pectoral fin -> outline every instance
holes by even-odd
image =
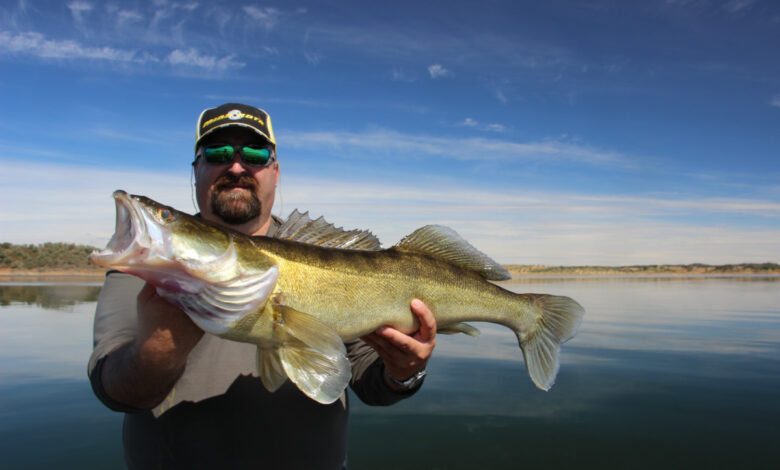
[[[342,340],[337,333],[314,317],[284,305],[276,304],[273,307],[280,320],[273,325],[276,329],[275,335],[281,340],[281,345],[278,349],[278,356],[285,374],[308,396],[319,403],[328,404],[333,403],[341,396],[351,377],[351,367],[346,355],[346,349]],[[274,377],[269,377],[269,382],[274,383]]]

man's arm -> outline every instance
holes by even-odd
[[[123,411],[151,409],[165,398],[184,369],[187,357],[204,333],[179,309],[158,296],[151,285],[144,285],[137,297],[133,299],[127,289],[138,289],[138,283],[128,279],[127,275],[116,273],[108,276],[99,300],[95,323],[95,349],[90,365],[91,381],[96,394],[111,408]]]
[[[102,381],[105,392],[114,400],[139,409],[150,409],[162,402],[184,370],[188,355],[203,335],[203,331],[194,324],[185,313],[156,294],[154,287],[147,283],[138,295],[138,312],[139,330],[136,340],[120,347],[108,355],[102,369]]]

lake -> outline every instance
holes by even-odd
[[[582,303],[587,313],[578,335],[563,347],[558,380],[549,393],[536,389],[528,378],[515,337],[509,330],[491,324],[476,324],[483,332],[479,338],[440,335],[424,388],[413,398],[388,408],[368,407],[351,397],[349,469],[395,469],[646,468],[780,468],[780,306],[780,276],[725,276],[721,277],[629,277],[615,278],[523,279],[501,285],[514,291],[568,295]],[[0,453],[3,468],[16,469],[124,468],[121,445],[121,415],[105,409],[92,394],[86,376],[86,364],[91,348],[93,315],[100,283],[4,282],[0,284]]]

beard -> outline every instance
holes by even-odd
[[[259,217],[261,213],[262,205],[257,195],[258,183],[253,177],[245,173],[238,175],[231,173],[226,173],[217,179],[211,192],[210,205],[212,213],[228,224],[238,225],[243,224]],[[238,186],[246,189],[246,191],[231,191]]]

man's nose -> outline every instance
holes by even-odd
[[[238,174],[243,173],[247,171],[247,169],[244,165],[242,157],[239,149],[234,152],[232,163],[231,161],[228,171]]]

